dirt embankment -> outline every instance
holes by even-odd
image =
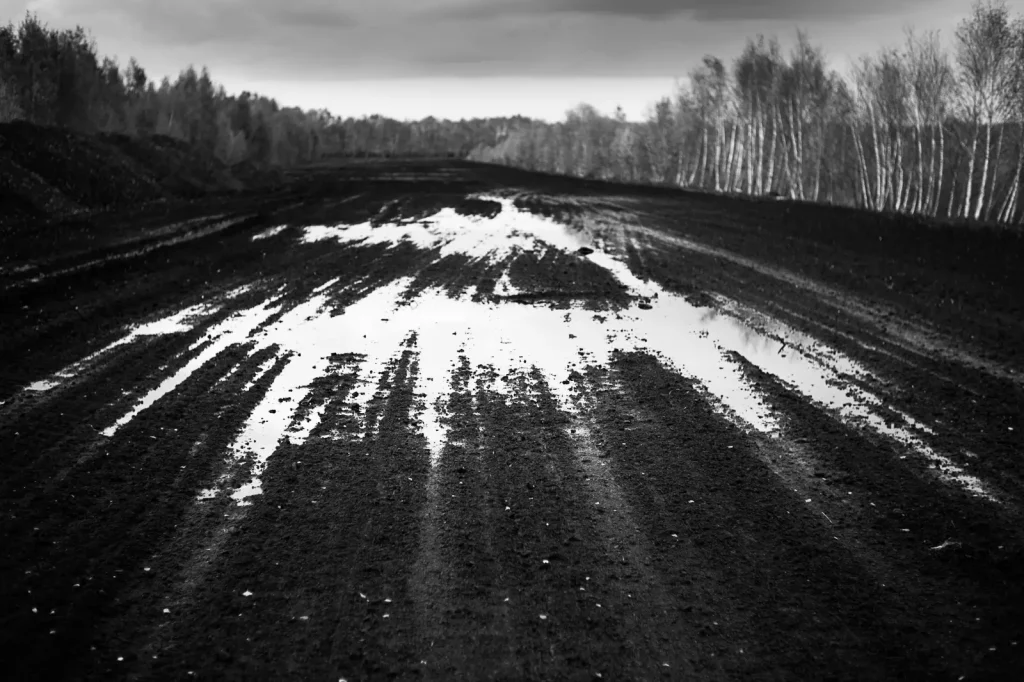
[[[36,229],[46,222],[103,211],[131,208],[150,202],[181,201],[279,185],[285,176],[279,171],[262,171],[246,163],[230,168],[212,156],[173,138],[161,135],[136,138],[118,134],[89,135],[18,121],[0,125],[0,232],[24,228]]]

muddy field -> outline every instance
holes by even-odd
[[[0,234],[0,648],[7,680],[261,679],[265,680],[1018,679],[1024,670],[1024,241],[1017,232],[918,223],[837,209],[574,181],[457,162],[392,163],[295,171],[278,190],[174,203]]]

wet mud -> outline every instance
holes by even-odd
[[[297,172],[277,191],[145,208],[55,227],[45,241],[26,234],[0,257],[0,453],[0,643],[8,680],[362,679],[1015,679],[1024,665],[1024,528],[1021,460],[1024,404],[1019,304],[1004,288],[1016,282],[1021,244],[1008,234],[899,223],[842,210],[574,181],[455,161],[321,166]]]

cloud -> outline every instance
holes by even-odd
[[[68,28],[80,23],[95,35],[101,54],[137,58],[153,79],[167,74],[173,79],[187,64],[208,65],[215,80],[240,83],[248,79],[274,79],[308,83],[337,79],[355,80],[424,77],[682,76],[706,53],[717,54],[728,62],[742,49],[743,40],[760,32],[792,39],[794,24],[808,29],[813,42],[827,45],[832,54],[855,54],[899,37],[901,22],[915,14],[927,24],[937,12],[935,4],[952,7],[958,0],[624,0],[319,0],[0,0],[0,9],[15,21],[29,6],[54,28]],[[870,14],[877,9],[875,18],[835,21],[838,12]],[[772,15],[776,20],[744,20],[759,13]]]
[[[111,22],[139,32],[142,37],[186,45],[218,40],[232,40],[250,36],[254,41],[281,32],[348,28],[358,24],[354,12],[335,0],[218,0],[32,0],[21,4],[0,0],[0,6],[11,14],[20,6],[29,11],[38,12],[41,19],[53,19],[62,24],[67,20],[74,20],[89,28]]]
[[[616,17],[655,21],[678,16],[682,16],[698,21],[768,20],[791,21],[805,21],[813,19],[838,19],[883,13],[896,14],[909,5],[925,3],[929,0],[864,0],[858,1],[834,0],[471,0],[457,0],[457,2],[437,9],[425,10],[424,15],[434,19],[490,20],[519,15],[576,14]]]

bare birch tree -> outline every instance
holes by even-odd
[[[961,88],[961,106],[971,130],[969,165],[964,202],[960,215],[981,219],[985,202],[990,163],[993,125],[997,120],[1001,121],[1012,105],[1007,96],[1012,87],[1014,34],[1006,5],[1001,2],[974,3],[971,15],[959,24],[955,35],[956,60]],[[976,189],[973,185],[982,126],[985,136],[981,153],[981,177]]]

